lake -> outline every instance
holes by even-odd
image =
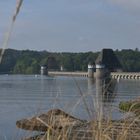
[[[32,132],[27,132],[16,128],[16,121],[24,118],[33,116],[49,110],[53,108],[59,108],[73,115],[82,119],[88,119],[88,120],[92,119],[87,112],[87,106],[92,111],[94,117],[94,99],[96,91],[94,82],[87,78],[81,77],[49,77],[37,75],[0,75],[0,140],[15,140],[20,138],[24,135],[28,136]],[[118,105],[120,101],[124,101],[134,99],[140,95],[140,81],[136,80],[121,80],[117,82],[115,89],[114,95],[111,99],[105,101],[104,105],[106,109],[110,110],[113,119],[119,119],[125,115],[118,110]],[[84,105],[86,101],[86,106]]]

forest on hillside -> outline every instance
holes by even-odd
[[[0,65],[0,74],[39,74],[40,72],[40,66],[43,65],[50,65],[47,67],[49,67],[53,70],[60,70],[60,67],[63,66],[65,71],[87,71],[87,66],[89,62],[93,62],[94,63],[99,53],[100,52],[90,52],[74,53],[64,52],[60,53],[43,51],[21,50],[19,50],[7,49],[3,57],[2,62]],[[114,52],[120,61],[121,62],[123,71],[130,72],[140,72],[140,52],[138,49],[132,50],[133,49],[128,49],[126,50],[115,50]]]

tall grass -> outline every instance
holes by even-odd
[[[109,85],[100,84],[101,81],[95,84],[99,84],[99,87],[96,86],[96,94],[95,93],[91,93],[91,94],[95,94],[96,96],[91,95],[91,97],[95,98],[93,100],[93,108],[95,109],[94,113],[88,105],[86,98],[86,96],[90,96],[89,95],[90,94],[86,95],[82,91],[77,81],[74,78],[74,81],[78,89],[80,96],[81,100],[77,101],[76,105],[75,103],[75,107],[81,102],[83,102],[85,109],[87,113],[91,119],[90,121],[82,120],[76,118],[64,113],[61,114],[61,111],[56,116],[55,112],[51,112],[49,117],[49,121],[47,122],[40,118],[41,117],[36,117],[36,120],[46,126],[46,132],[44,132],[43,136],[42,134],[32,138],[32,139],[39,140],[139,140],[140,138],[140,121],[138,116],[134,116],[131,118],[125,117],[124,119],[120,120],[113,120],[112,115],[111,115],[114,110],[113,105],[110,109],[110,113],[109,111],[107,115],[106,113],[108,112],[104,112],[104,96],[107,96],[109,97],[108,94],[106,95],[105,94],[107,91],[108,86],[110,85],[112,81],[110,81]],[[92,121],[93,116],[92,115],[96,116],[95,117]],[[31,140],[31,138],[29,138],[25,140]]]

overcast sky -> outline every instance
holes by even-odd
[[[20,12],[15,23],[14,28],[9,44],[8,48],[19,49],[45,50],[55,52],[77,52],[98,51],[103,48],[122,49],[131,49],[140,48],[140,0],[23,0],[23,4]],[[16,0],[0,0],[0,44],[2,47],[2,42],[4,38],[4,35],[7,31],[11,21],[11,18],[15,10]]]

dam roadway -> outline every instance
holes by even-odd
[[[111,75],[112,78],[115,79],[136,79],[140,80],[140,72],[112,72]],[[66,72],[62,71],[64,72],[58,71],[50,71],[49,70],[48,75],[55,76],[71,76],[84,77],[88,77],[88,72]],[[96,72],[95,71],[94,76],[96,76]]]

